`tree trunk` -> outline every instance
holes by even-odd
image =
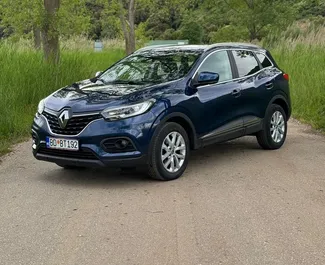
[[[39,50],[41,47],[41,32],[39,28],[38,27],[34,27],[33,30],[34,42],[34,46],[36,50]]]
[[[55,64],[59,62],[60,55],[59,38],[59,33],[57,27],[57,19],[56,15],[58,10],[60,6],[60,0],[44,0],[45,13],[45,17],[44,22],[42,29],[42,36],[44,55],[45,61],[51,63]]]
[[[120,0],[119,3],[120,7],[119,14],[123,32],[125,40],[125,47],[127,55],[128,55],[134,52],[136,48],[135,33],[135,25],[134,21],[135,17],[135,0],[130,0],[129,4],[128,13],[128,19],[125,18],[124,9],[122,0]]]
[[[136,49],[135,31],[135,0],[130,0],[129,7],[129,49],[130,53],[133,53]]]

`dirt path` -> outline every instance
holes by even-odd
[[[245,138],[221,145],[215,145],[193,153],[188,169],[181,179],[170,182],[158,182],[145,178],[142,172],[124,174],[111,170],[65,171],[54,165],[37,161],[32,157],[29,142],[18,145],[13,153],[4,158],[0,166],[0,264],[8,265],[15,264],[33,265],[46,264],[110,265],[201,264],[273,264],[325,264],[325,138],[308,132],[307,127],[291,122],[286,145],[280,151],[264,151],[258,148],[255,138]]]

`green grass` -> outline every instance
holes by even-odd
[[[7,152],[12,144],[20,141],[29,136],[32,120],[37,108],[37,105],[40,100],[59,88],[80,80],[86,79],[93,76],[96,71],[105,69],[110,65],[124,56],[124,51],[120,49],[113,49],[106,50],[102,53],[74,51],[62,51],[60,64],[56,66],[46,64],[43,60],[41,53],[29,50],[19,51],[7,45],[1,45],[0,50],[0,126],[0,154]]]
[[[293,112],[294,117],[312,125],[314,128],[324,130],[325,128],[325,46],[319,46],[299,44],[293,47],[289,47],[286,45],[273,51],[273,55],[281,68],[290,75],[290,83]]]

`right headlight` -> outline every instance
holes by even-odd
[[[155,99],[152,99],[144,102],[132,105],[119,107],[117,108],[108,108],[103,111],[101,113],[104,118],[108,120],[118,120],[127,118],[139,115],[144,113],[149,110],[151,106],[155,103]]]
[[[42,114],[45,108],[45,100],[43,99],[39,102],[37,112],[40,114]]]

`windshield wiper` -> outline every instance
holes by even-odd
[[[106,83],[113,84],[121,84],[136,85],[141,85],[146,83],[142,81],[134,81],[128,80],[130,81],[124,80],[117,80],[109,82]]]

